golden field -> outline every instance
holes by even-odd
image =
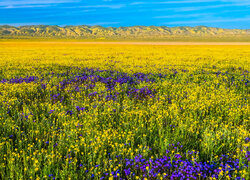
[[[74,43],[70,42],[0,42],[0,179],[159,179],[249,179],[250,175],[249,163],[250,159],[249,85],[250,45],[155,45]]]

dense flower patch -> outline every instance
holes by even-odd
[[[73,45],[41,43],[24,43],[19,47],[7,43],[0,51],[0,179],[135,179],[240,179],[249,179],[250,145],[249,116],[249,62],[250,52],[249,47],[214,47],[206,46],[202,47],[192,46],[188,47],[152,46],[131,46]]]

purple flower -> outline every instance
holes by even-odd
[[[56,143],[52,146],[55,147],[59,145]]]
[[[68,110],[66,113],[66,115],[72,115],[73,113],[73,112]]]
[[[76,106],[77,111],[84,111],[85,109],[85,107],[82,107]]]
[[[47,113],[51,114],[56,110],[51,110]]]
[[[97,95],[97,92],[94,92],[87,95],[90,97],[93,97]]]
[[[24,78],[20,77],[21,78],[15,77],[17,78],[12,78],[9,80],[4,79],[1,81],[0,82],[1,83],[5,83],[7,82],[11,84],[19,84],[24,82],[26,83],[30,83],[34,82],[38,80],[38,77],[34,76],[30,76],[30,77],[28,76]]]
[[[125,175],[128,176],[129,176],[131,172],[129,167],[128,169],[124,169]]]
[[[246,138],[245,139],[246,144],[247,143],[250,142],[250,138],[248,137]]]
[[[46,84],[41,84],[41,88],[44,89],[46,89]]]

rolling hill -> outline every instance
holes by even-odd
[[[85,25],[77,26],[63,26],[65,27],[56,26],[40,25],[22,26],[18,27],[6,25],[2,25],[0,28],[0,39],[25,39],[30,38],[69,39],[83,39],[88,40],[88,39],[111,40],[161,40],[180,41],[184,40],[189,41],[228,41],[250,41],[250,29],[243,30],[239,29],[226,29],[210,27],[202,26],[190,27],[186,26],[178,27],[154,26],[145,26],[115,27],[89,26]]]

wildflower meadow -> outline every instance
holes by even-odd
[[[250,179],[250,146],[249,95],[250,46],[189,46],[139,45],[83,44],[76,42],[26,42],[10,41],[0,43],[0,179],[96,179],[123,180],[194,179],[200,180],[205,179]]]

